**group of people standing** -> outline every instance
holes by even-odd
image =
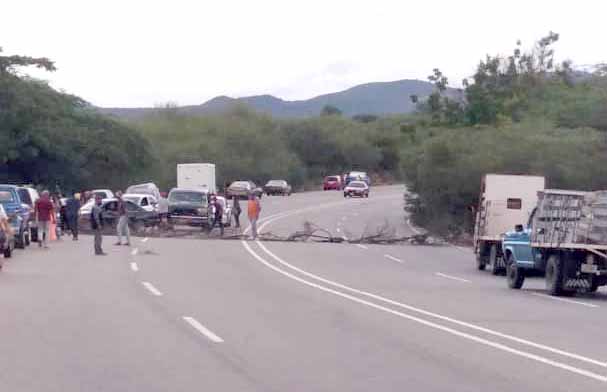
[[[220,235],[224,235],[224,224],[223,222],[224,206],[217,197],[213,195],[210,199],[210,206],[213,212],[212,220],[208,230],[209,234],[218,225],[220,229]],[[252,237],[256,239],[258,234],[257,231],[257,223],[261,210],[261,205],[259,199],[254,194],[250,194],[248,198],[247,209],[249,219],[251,226]],[[235,228],[240,229],[240,215],[242,211],[239,198],[235,195],[232,199],[232,215],[235,224]]]

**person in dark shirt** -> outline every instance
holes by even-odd
[[[50,228],[52,216],[55,212],[53,204],[50,199],[50,194],[48,190],[42,192],[41,197],[36,201],[35,208],[35,216],[37,224],[39,234],[41,237],[38,242],[40,247],[48,248],[47,242],[49,241],[50,237]]]
[[[79,211],[81,206],[80,203],[80,193],[75,193],[73,198],[68,199],[65,208],[65,213],[68,227],[72,234],[73,240],[78,240],[78,233],[79,229],[78,225]]]
[[[91,214],[91,228],[94,234],[94,249],[95,255],[103,256],[107,254],[103,252],[102,245],[102,239],[103,241],[102,232],[103,227],[102,202],[102,197],[99,195],[95,195],[95,203],[92,209]]]
[[[242,210],[240,204],[238,196],[234,196],[233,199],[232,209],[236,228],[240,228],[240,215]]]
[[[223,216],[223,207],[221,203],[216,196],[213,196],[211,205],[213,212],[213,218],[212,223],[209,228],[209,235],[213,228],[218,224],[220,228],[220,234],[222,237],[224,233]]]

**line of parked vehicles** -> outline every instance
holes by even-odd
[[[164,194],[153,182],[137,184],[128,187],[122,197],[125,202],[130,229],[136,234],[144,231],[148,228],[162,227],[170,229],[183,225],[198,227],[208,227],[214,214],[215,205],[211,202],[212,198],[223,207],[223,226],[230,227],[233,219],[233,198],[246,199],[252,194],[260,198],[264,196],[290,196],[294,191],[285,179],[270,179],[262,188],[249,180],[234,181],[225,188],[223,195],[217,194],[215,175],[215,165],[208,163],[195,163],[177,165],[177,187]],[[38,238],[34,218],[34,206],[39,197],[38,191],[32,186],[0,185],[0,202],[6,211],[13,233],[0,242],[0,252],[6,257],[11,257],[15,248],[23,249]],[[83,194],[78,215],[79,229],[86,232],[90,227],[90,221],[93,204],[96,196],[101,196],[104,224],[104,229],[108,232],[114,232],[119,218],[118,209],[118,200],[111,189],[94,189]],[[342,190],[345,197],[369,197],[370,187],[370,179],[366,172],[355,171],[344,174],[324,177],[323,190]],[[66,230],[65,206],[67,201],[66,197],[54,197],[57,209],[57,224],[58,236]]]
[[[474,236],[474,251],[476,255],[476,265],[479,270],[485,270],[488,266],[494,275],[506,274],[508,286],[513,289],[521,289],[527,276],[544,276],[547,293],[554,295],[573,295],[578,292],[595,292],[600,286],[607,285],[607,191],[585,192],[573,190],[545,189],[545,178],[540,176],[488,174],[482,180],[478,207],[476,213]]]

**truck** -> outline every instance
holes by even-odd
[[[209,163],[190,163],[186,164],[177,164],[177,188],[184,189],[206,189],[208,193],[215,194],[217,189],[216,184],[215,164]]]
[[[527,222],[532,211],[537,205],[538,191],[545,189],[545,178],[541,176],[528,175],[486,174],[482,179],[478,205],[476,211],[474,230],[474,251],[476,258],[476,266],[478,270],[485,270],[486,266],[490,266],[492,274],[497,275],[505,272],[506,268],[502,244],[503,236],[517,225],[522,225]]]
[[[531,271],[538,271],[544,275],[546,290],[551,295],[573,295],[578,292],[595,292],[600,286],[607,285],[607,191],[587,192],[549,189],[538,192],[538,203],[525,228],[518,227],[515,231],[507,233],[503,241],[503,245],[507,268],[507,278],[508,286],[513,289],[520,289]]]

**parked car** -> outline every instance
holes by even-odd
[[[133,194],[150,195],[154,197],[157,203],[157,210],[161,215],[161,217],[165,217],[168,213],[168,201],[166,197],[166,193],[160,191],[156,184],[149,182],[151,183],[146,183],[131,185],[126,189],[125,194]]]
[[[23,249],[30,244],[30,235],[28,225],[30,219],[31,211],[29,206],[21,201],[18,191],[18,187],[13,185],[0,185],[0,202],[3,206],[5,211],[8,216],[10,225],[13,230],[13,232],[15,239],[15,247]]]
[[[221,205],[222,205],[223,209],[222,223],[227,227],[231,226],[232,216],[232,208],[228,202],[227,201],[225,197],[220,196],[216,196],[216,198]],[[211,216],[214,216],[215,213],[214,206],[211,210]]]
[[[38,191],[31,187],[23,186],[18,188],[18,193],[22,203],[27,204],[30,210],[29,218],[27,223],[29,230],[29,240],[32,242],[36,242],[38,239],[38,233],[37,228],[35,225],[35,213],[34,209],[36,201],[40,198]]]
[[[284,180],[269,180],[264,187],[264,192],[268,195],[275,195],[290,196],[292,191],[292,187]]]
[[[96,189],[91,191],[93,200],[95,196],[99,195],[104,199],[111,199],[115,197],[113,192],[111,190],[107,189]]]
[[[332,176],[328,176],[324,178],[323,183],[323,189],[324,191],[331,190],[341,190],[343,186],[342,185],[342,180],[340,176],[336,175]]]
[[[152,212],[159,212],[157,199],[153,195],[141,194],[127,193],[122,196],[123,200],[129,201],[137,205],[147,211]]]
[[[346,176],[345,180],[345,184],[347,185],[352,181],[361,181],[365,182],[367,186],[370,186],[370,179],[367,173],[366,172],[356,171],[350,171]]]
[[[95,198],[91,198],[83,205],[81,207],[79,211],[79,216],[88,215],[90,215],[93,206],[95,202]],[[104,203],[110,200],[114,200],[113,196],[112,198],[108,198],[102,199],[102,203]]]
[[[230,185],[226,191],[226,197],[231,198],[235,196],[241,198],[246,199],[251,193],[255,194],[258,198],[262,198],[263,193],[263,189],[256,186],[254,182],[250,181],[235,181]]]
[[[363,181],[351,181],[344,189],[344,197],[351,197],[356,196],[369,198],[369,186]]]
[[[168,199],[169,204],[168,221],[169,225],[173,226],[178,225],[196,226],[207,227],[209,224],[209,192],[205,189],[196,189],[174,188],[169,192]]]
[[[156,212],[148,211],[130,201],[126,200],[126,207],[129,224],[130,229],[135,233],[141,232],[145,228],[159,225],[160,221],[160,215]],[[104,225],[104,231],[114,233],[119,219],[118,210],[118,200],[114,198],[103,200],[101,206]],[[85,230],[90,229],[91,210],[85,214],[81,213],[79,219],[80,226]]]

